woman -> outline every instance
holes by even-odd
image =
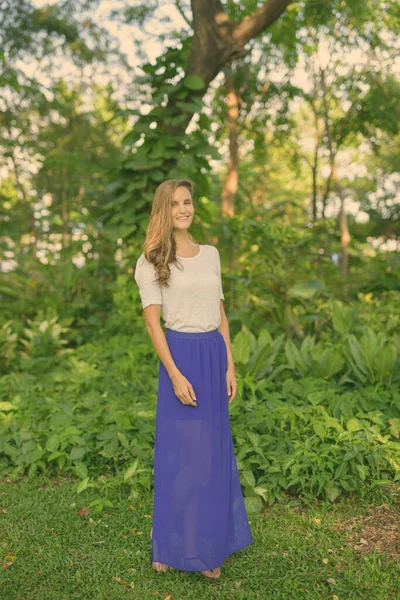
[[[210,578],[219,578],[221,566],[227,556],[253,542],[243,499],[231,435],[228,405],[236,396],[237,386],[230,344],[229,325],[224,311],[219,252],[215,246],[194,244],[187,233],[194,218],[193,185],[192,181],[171,179],[164,182],[156,189],[143,253],[136,262],[135,279],[139,288],[147,330],[160,360],[159,364],[154,461],[154,495],[152,539],[152,568],[163,572],[169,567],[190,571],[198,571]],[[167,330],[165,335],[160,324],[161,311]]]

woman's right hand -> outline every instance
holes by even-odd
[[[197,406],[197,402],[194,390],[191,384],[183,374],[179,372],[172,377],[171,378],[175,394],[180,400],[183,404]]]

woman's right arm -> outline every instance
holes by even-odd
[[[165,335],[160,323],[161,311],[161,304],[152,304],[143,309],[146,328],[155,349],[159,357],[167,371],[171,379],[179,372],[171,354],[169,348]]]
[[[161,309],[161,304],[149,304],[143,311],[147,331],[150,337],[154,347],[170,378],[174,388],[175,393],[183,404],[190,404],[196,406],[196,398],[194,390],[191,384],[179,370],[176,365],[171,354],[165,335],[160,323]]]

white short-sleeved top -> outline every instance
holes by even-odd
[[[162,287],[155,281],[156,277],[154,265],[146,260],[142,253],[137,260],[134,277],[139,289],[143,309],[151,304],[160,304],[162,316],[168,329],[189,332],[201,332],[214,330],[219,327],[221,320],[220,299],[224,300],[221,275],[220,257],[218,249],[213,245],[199,245],[199,253],[193,257],[176,257],[184,269],[180,269],[172,263],[170,264],[171,274],[168,282],[170,287]]]

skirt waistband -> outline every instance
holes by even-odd
[[[221,335],[218,329],[213,330],[209,331],[199,332],[190,332],[178,331],[167,328],[165,335],[169,337],[175,337],[187,339],[202,339],[215,337]]]

